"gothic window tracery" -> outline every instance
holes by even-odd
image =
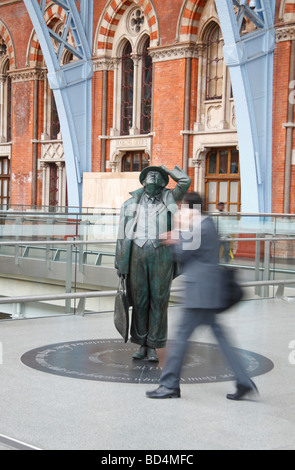
[[[206,85],[206,99],[208,100],[221,99],[223,92],[223,76],[224,72],[223,41],[221,31],[219,25],[214,25],[208,35],[207,40],[206,46],[207,50],[207,62]]]
[[[7,54],[7,48],[4,40],[0,37],[0,60],[2,59],[1,69],[0,102],[0,133],[1,131],[0,139],[1,143],[10,143],[12,139],[12,87],[11,78],[9,75],[10,63]],[[3,153],[1,150],[0,161],[0,210],[6,210],[9,208],[10,198],[10,155],[7,154],[6,144],[3,148]]]
[[[122,56],[122,80],[121,103],[121,135],[128,135],[133,123],[133,102],[134,80],[134,65],[133,61],[131,57],[132,51],[131,45],[128,41],[124,48]]]

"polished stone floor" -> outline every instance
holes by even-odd
[[[162,361],[157,371],[155,365],[141,362],[135,365],[130,358],[134,345],[123,345],[114,327],[111,312],[81,317],[73,316],[7,321],[0,321],[0,376],[1,390],[0,413],[0,450],[19,449],[30,447],[45,450],[81,449],[106,450],[184,450],[242,449],[295,449],[295,302],[291,299],[246,300],[230,313],[220,316],[220,320],[228,328],[235,346],[246,358],[260,392],[259,398],[237,402],[228,401],[224,396],[235,389],[230,373],[225,379],[224,364],[219,363],[213,337],[206,329],[198,330],[191,339],[194,353],[190,355],[182,387],[182,398],[170,400],[150,400],[145,397],[145,391],[155,388]],[[169,312],[169,337],[172,338],[180,310],[174,306]],[[128,381],[128,376],[134,372],[134,367],[145,370],[144,380]],[[216,378],[221,369],[223,380]],[[197,368],[201,366],[206,367],[201,373]],[[90,361],[92,377],[87,377],[90,367]],[[80,361],[87,354],[87,362]],[[126,380],[120,380],[123,373]]]

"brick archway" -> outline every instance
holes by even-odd
[[[9,58],[10,67],[10,71],[12,68],[16,68],[16,63],[15,50],[13,42],[7,26],[0,20],[0,35],[2,38],[7,48],[7,54]]]
[[[115,29],[126,10],[130,5],[134,4],[141,8],[147,20],[150,30],[150,47],[158,45],[159,36],[158,23],[154,8],[150,0],[109,0],[109,1],[102,15],[96,31],[94,48],[94,52],[96,56],[104,55],[112,50],[113,46],[113,40],[115,33]]]
[[[43,65],[44,59],[43,55],[37,35],[33,29],[29,42],[27,52],[27,66],[36,67],[40,67]],[[44,14],[44,19],[47,25],[51,23],[54,19],[60,21],[65,22],[66,15],[63,9],[59,6],[55,4],[50,4],[47,8]]]
[[[202,13],[207,1],[208,0],[186,0],[183,5],[178,24],[177,38],[179,42],[184,42],[188,41],[192,42],[196,42],[198,37],[199,29],[199,24]]]
[[[283,22],[294,22],[295,18],[295,5],[293,0],[282,0],[280,7],[279,16],[279,20]]]

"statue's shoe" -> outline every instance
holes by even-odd
[[[132,359],[135,359],[140,360],[145,358],[147,354],[147,347],[145,346],[141,346],[138,351],[134,353],[132,357],[134,358]]]

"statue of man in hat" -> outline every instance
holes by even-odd
[[[163,166],[149,166],[142,170],[139,179],[143,187],[130,193],[132,197],[126,201],[121,208],[119,230],[116,249],[116,259],[115,264],[119,276],[123,276],[126,280],[128,299],[132,306],[131,341],[141,346],[133,355],[133,359],[143,359],[147,357],[148,361],[159,362],[156,348],[165,348],[167,339],[167,312],[171,283],[176,274],[176,268],[169,248],[161,243],[160,235],[171,230],[172,215],[178,211],[178,205],[188,191],[191,181],[187,174],[177,165],[172,171]],[[165,188],[169,182],[169,175],[177,184],[174,189]]]

